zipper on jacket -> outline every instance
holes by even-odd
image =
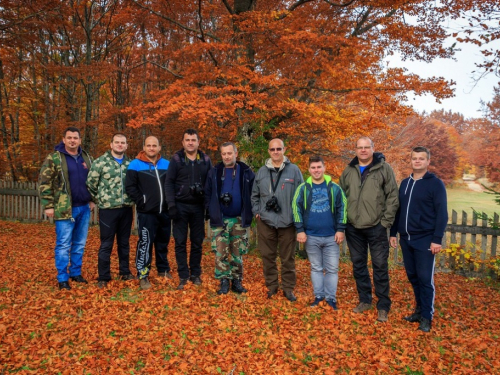
[[[124,191],[123,181],[122,164],[119,165],[120,171],[121,187],[121,201],[122,207],[124,204],[123,190]]]
[[[162,213],[163,199],[163,192],[161,183],[157,168],[157,167],[155,164],[154,166],[160,191],[160,208],[159,213]]]
[[[410,235],[408,231],[408,221],[409,211],[411,200],[413,189],[416,183],[416,181],[415,179],[414,181],[412,177],[408,182],[409,185],[410,181],[413,180],[413,185],[412,186],[410,190],[408,201],[406,216],[405,224],[406,228],[406,232],[408,236],[408,240],[411,240]],[[408,185],[407,186],[408,189]]]

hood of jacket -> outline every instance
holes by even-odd
[[[382,162],[383,161],[385,161],[385,157],[383,154],[383,153],[378,152],[374,152],[373,157],[372,166],[374,166]],[[359,160],[357,156],[353,158],[349,164],[350,166],[354,167],[359,164]]]
[[[274,166],[271,158],[268,158],[265,163],[265,166],[270,169],[274,169],[273,170],[276,168]],[[280,168],[281,171],[285,166],[286,164],[290,164],[290,160],[285,156],[284,155],[284,159],[282,164]]]
[[[54,150],[65,154],[67,155],[74,156],[67,152],[65,145],[63,141],[62,141],[54,147]],[[82,149],[79,145],[77,155],[79,155],[82,153]]]
[[[147,156],[144,150],[143,150],[139,152],[139,153],[136,157],[136,159],[140,160],[144,162],[151,163],[155,165],[157,164],[157,163],[161,158],[161,154],[158,154],[155,162],[153,163]]]

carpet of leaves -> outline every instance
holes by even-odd
[[[353,313],[357,300],[350,264],[341,262],[338,292],[339,311],[334,311],[324,304],[316,308],[308,308],[312,295],[308,261],[297,260],[297,302],[290,304],[281,294],[268,301],[259,256],[252,254],[245,257],[245,285],[250,292],[242,296],[231,293],[222,297],[216,294],[218,284],[213,276],[213,256],[207,243],[204,248],[202,287],[188,285],[184,291],[174,290],[178,282],[172,240],[169,253],[174,280],[159,279],[153,269],[151,276],[152,288],[144,293],[138,289],[138,282],[113,280],[105,290],[97,289],[97,250],[99,246],[98,228],[90,228],[84,261],[83,275],[90,281],[88,285],[72,284],[72,291],[58,291],[53,258],[54,228],[47,224],[28,224],[0,221],[0,373],[123,374],[197,373],[220,374],[392,374],[435,374],[496,373],[500,367],[500,300],[498,291],[479,281],[448,274],[437,274],[435,278],[437,293],[434,325],[430,335],[415,330],[417,325],[404,322],[402,318],[411,311],[413,297],[403,269],[395,267],[390,271],[393,306],[386,324],[375,322],[376,308],[361,315]],[[115,251],[112,258],[112,273],[118,275]],[[132,249],[137,238],[131,237]]]

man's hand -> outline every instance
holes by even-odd
[[[297,241],[300,243],[305,243],[307,239],[307,236],[305,232],[300,232],[302,233],[297,233]]]
[[[398,244],[397,243],[397,237],[390,237],[390,246],[394,248],[397,248]]]
[[[52,208],[50,209],[45,209],[45,215],[50,218],[53,218],[54,216],[54,209]]]
[[[258,214],[256,214],[255,217],[256,219],[260,219],[260,215]]]
[[[335,237],[335,242],[340,245],[344,240],[345,239],[345,235],[344,232],[336,232]]]
[[[96,206],[94,202],[92,201],[90,202],[89,203],[89,207],[91,211],[94,210],[95,206]]]
[[[178,210],[176,206],[173,206],[168,209],[168,212],[170,219],[175,220],[177,220],[179,218],[179,214]]]
[[[440,252],[442,248],[441,244],[431,243],[430,248],[430,250],[434,255]]]

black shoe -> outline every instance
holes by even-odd
[[[198,276],[191,276],[190,279],[190,281],[194,284],[198,286],[202,284],[202,281],[200,277]]]
[[[231,291],[239,294],[243,293],[247,293],[248,291],[247,289],[243,287],[241,279],[234,279],[232,280]]]
[[[324,297],[315,297],[314,301],[310,304],[310,307],[315,307],[319,305],[319,303],[325,299]]]
[[[187,284],[188,280],[189,279],[180,279],[180,282],[177,288],[177,290],[183,290],[185,285]]]
[[[163,277],[167,279],[172,279],[173,277],[169,271],[161,271],[163,272],[158,272],[158,275],[159,277]]]
[[[411,323],[420,322],[422,318],[420,312],[415,311],[410,315],[403,318],[406,321]]]
[[[331,307],[332,307],[333,310],[338,310],[338,308],[336,302],[335,302],[332,300],[326,300],[326,303]]]
[[[422,317],[419,325],[418,330],[420,330],[427,333],[430,332],[431,328],[431,320],[429,320],[425,318]]]
[[[284,291],[284,293],[283,293],[286,298],[291,302],[295,302],[297,299],[293,292],[294,291]]]
[[[68,281],[64,281],[66,282],[60,282],[58,283],[59,287],[60,290],[64,289],[71,290],[71,287]]]
[[[267,293],[267,298],[270,299],[275,295],[277,294],[277,290],[269,290]]]
[[[107,287],[107,285],[108,281],[103,280],[99,280],[97,284],[98,288],[102,289]]]
[[[136,280],[135,279],[137,278],[132,274],[128,274],[126,275],[121,275],[121,277],[120,277],[122,281]]]
[[[80,275],[72,277],[70,277],[71,279],[72,280],[79,283],[83,283],[88,284],[87,280],[85,279]]]
[[[229,280],[226,278],[222,278],[220,281],[220,287],[218,291],[217,290],[217,294],[221,295],[223,294],[227,294],[229,291]]]

